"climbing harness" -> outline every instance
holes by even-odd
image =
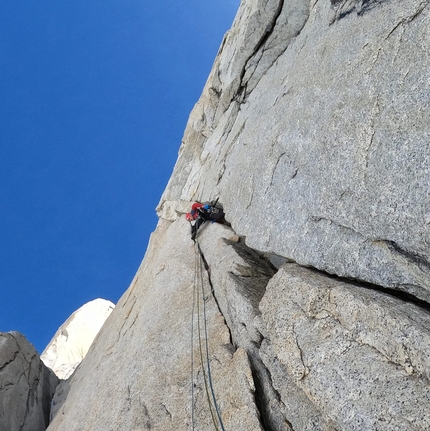
[[[230,226],[230,224],[224,219],[225,215],[223,211],[222,205],[218,205],[218,199],[215,200],[208,203],[195,202],[192,206],[190,212],[186,213],[185,218],[190,223],[191,233],[191,239],[195,241],[198,231],[201,225],[209,221],[213,223],[216,222]]]
[[[203,269],[203,258],[199,243],[196,240],[195,247],[195,268],[193,294],[193,299],[191,323],[191,382],[192,388],[191,392],[192,412],[192,429],[195,430],[194,379],[194,337],[195,313],[197,318],[198,345],[199,349],[200,363],[202,370],[206,395],[210,412],[215,430],[219,431],[218,423],[222,431],[225,431],[216,398],[213,386],[209,356],[209,349],[207,325],[206,304],[207,299],[204,286]],[[200,304],[202,300],[203,306],[202,314],[200,310]],[[203,347],[203,340],[205,345]],[[206,361],[204,357],[206,354]]]

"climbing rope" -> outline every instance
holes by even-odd
[[[191,322],[191,404],[192,402],[191,408],[192,430],[195,431],[195,422],[194,413],[195,409],[194,402],[194,325],[195,303],[196,290],[197,280],[197,273],[198,272],[194,271],[193,295],[192,307]],[[197,263],[197,255],[195,255],[195,268]]]
[[[198,289],[197,290],[197,315],[199,343],[200,360],[202,368],[204,380],[206,395],[212,419],[215,429],[218,431],[218,429],[210,397],[209,392],[208,382],[210,378],[210,367],[206,372],[204,364],[204,356],[203,352],[201,331],[200,310],[200,301]],[[198,253],[199,259],[199,265],[198,272],[200,276],[201,286],[202,290],[201,291],[202,296],[203,304],[205,304],[205,299],[203,289],[203,280],[202,261],[200,253]],[[206,328],[206,316],[204,316],[204,324]],[[205,340],[207,344],[207,339],[205,336]]]
[[[194,354],[194,314],[196,309],[197,315],[197,325],[199,346],[200,360],[204,381],[206,396],[208,403],[213,423],[216,431],[219,431],[210,398],[208,386],[208,380],[204,364],[201,330],[200,314],[200,292],[198,287],[199,279],[199,273],[202,281],[202,267],[200,254],[196,243],[195,264],[193,296],[193,305],[192,328],[192,344],[191,357],[193,358]],[[193,365],[192,378],[192,425],[194,430],[195,423],[194,402],[194,358],[192,360]]]
[[[216,398],[213,386],[211,370],[209,358],[209,349],[207,323],[206,304],[207,297],[205,295],[203,272],[203,259],[201,250],[197,240],[195,246],[195,268],[193,294],[193,300],[191,326],[191,365],[192,399],[192,429],[195,430],[194,381],[194,320],[194,314],[197,313],[197,326],[199,341],[199,345],[200,361],[204,380],[206,395],[215,431],[219,431],[216,418],[217,417],[222,430],[225,431]],[[201,299],[203,302],[203,319],[201,319],[200,304]],[[203,348],[202,333],[202,325],[201,320],[203,320],[203,324],[205,348]],[[204,351],[206,355],[206,362],[204,359]],[[209,389],[212,396],[212,401],[209,393]],[[214,409],[216,413],[215,417]]]
[[[199,244],[197,243],[198,250],[200,258],[200,269],[201,283],[201,287],[203,302],[204,327],[205,339],[206,356],[207,366],[208,379],[211,391],[213,401],[219,422],[222,430],[225,431],[220,413],[216,399],[214,390],[213,386],[209,356],[208,334],[207,329],[206,303],[207,298],[205,294],[203,275],[203,259],[201,250]]]

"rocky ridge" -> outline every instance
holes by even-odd
[[[160,219],[140,268],[70,382],[70,394],[48,429],[52,431],[220,429],[337,431],[368,430],[426,430],[430,428],[429,400],[430,282],[429,116],[430,84],[428,80],[430,35],[428,1],[326,0],[287,2],[280,0],[243,0],[231,30],[226,34],[200,99],[190,116],[175,169],[158,207]],[[199,231],[198,246],[189,240],[189,226],[183,216],[194,200],[207,200],[219,197],[231,227],[208,223]],[[209,365],[217,409],[207,388]]]
[[[0,333],[0,430],[5,431],[44,431],[49,423],[50,405],[53,394],[58,383],[58,379],[52,371],[44,365],[33,345],[28,342],[25,337],[17,332]]]

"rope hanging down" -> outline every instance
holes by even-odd
[[[192,389],[191,393],[192,401],[192,429],[195,430],[194,380],[194,316],[197,312],[197,327],[199,342],[199,347],[200,363],[202,368],[206,395],[211,415],[215,430],[219,431],[218,422],[222,431],[225,431],[214,392],[209,357],[209,350],[207,325],[206,306],[205,302],[207,298],[205,294],[203,272],[203,262],[202,253],[198,241],[195,244],[195,272],[194,277],[193,300],[191,324],[191,379]],[[200,302],[203,301],[203,318],[201,320]],[[203,342],[202,338],[204,338],[205,348],[203,348]],[[206,356],[206,360],[204,360],[204,353]],[[203,320],[203,329],[201,321]],[[201,336],[203,331],[204,337]],[[209,393],[210,389],[211,397]]]

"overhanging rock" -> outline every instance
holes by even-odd
[[[269,265],[254,251],[242,243],[228,240],[229,231],[222,226],[212,225],[202,231],[199,238],[200,248],[205,258],[216,298],[231,330],[234,345],[245,349],[248,353],[257,387],[256,398],[266,429],[323,430],[361,430],[426,429],[430,427],[430,414],[425,407],[430,402],[430,363],[430,315],[427,310],[383,292],[343,281],[317,271],[287,263],[274,275]]]

